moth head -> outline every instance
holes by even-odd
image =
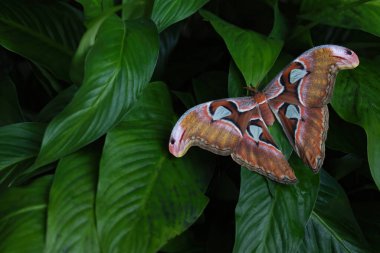
[[[359,59],[355,52],[347,48],[339,46],[333,45],[335,46],[330,46],[331,52],[331,56],[335,58],[336,62],[336,65],[339,70],[356,68],[359,64]]]
[[[185,131],[180,124],[176,123],[178,124],[173,128],[169,141],[169,149],[170,153],[177,157],[181,157],[186,153],[189,148],[188,142],[185,140],[183,140],[184,135]]]

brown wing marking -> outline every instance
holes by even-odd
[[[294,173],[291,168],[286,159],[276,145],[257,109],[254,109],[252,113],[251,118],[243,135],[243,137],[235,148],[231,156],[236,162],[250,170],[255,171],[275,181],[290,184],[295,183],[297,180]]]
[[[177,123],[172,132],[169,143],[169,149],[172,154],[178,157],[183,156],[191,146],[197,146],[220,155],[230,155],[233,150],[242,138],[242,133],[246,127],[251,111],[256,105],[250,96],[245,98],[227,99],[214,101],[202,104],[188,110]],[[240,111],[237,104],[244,104],[246,111]]]
[[[272,101],[270,103],[288,138],[297,153],[301,158],[314,172],[318,172],[323,163],[325,155],[325,146],[324,144],[326,139],[328,127],[328,110],[327,106],[312,108],[305,107],[299,104],[294,104]]]

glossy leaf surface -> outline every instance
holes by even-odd
[[[38,153],[40,146],[44,130],[46,125],[41,123],[24,122],[26,123],[18,123],[0,127],[0,170],[1,170],[9,166],[14,165],[22,161],[35,157]]]
[[[358,68],[354,71],[346,71],[339,74],[334,93],[332,104],[337,113],[345,120],[359,125],[365,129],[367,136],[367,143],[368,159],[372,175],[376,183],[378,188],[380,188],[380,172],[378,168],[380,167],[380,145],[377,144],[380,142],[380,97],[377,95],[380,91],[380,86],[377,84],[380,77],[379,71],[377,70],[378,62],[362,59],[362,60]]]
[[[306,232],[304,240],[298,252],[370,252],[366,241],[353,215],[347,198],[343,190],[335,180],[330,176],[326,172],[322,171],[320,188],[316,204],[306,228]]]
[[[282,41],[268,38],[256,32],[242,29],[227,22],[221,19],[212,13],[203,10],[199,13],[207,20],[210,21],[214,28],[223,39],[234,61],[243,75],[245,80],[246,84],[256,86],[260,83],[271,67],[274,63],[282,48]]]
[[[14,52],[35,62],[48,69],[59,78],[68,80],[68,74],[72,56],[82,34],[84,29],[81,20],[80,15],[75,9],[63,2],[55,1],[48,4],[44,4],[40,1],[27,1],[29,0],[13,1],[5,0],[0,2],[0,45]]]
[[[325,24],[347,28],[358,29],[380,36],[380,28],[378,24],[380,20],[380,1],[365,1],[345,0],[331,1],[327,0],[319,1],[307,0],[302,2],[301,10],[304,14],[300,17]],[[337,10],[339,10],[339,15],[335,15]]]
[[[207,171],[202,164],[190,159],[177,159],[171,156],[167,150],[168,140],[174,117],[167,87],[161,83],[153,83],[148,86],[132,111],[127,114],[122,123],[107,134],[105,145],[100,165],[99,182],[96,203],[97,224],[103,252],[156,252],[171,238],[179,234],[192,224],[199,216],[207,203],[207,199],[202,193],[199,182],[203,181],[201,176]]]
[[[241,175],[241,185],[239,201],[236,210],[236,239],[234,248],[234,252],[296,252],[303,238],[306,224],[313,209],[317,195],[319,182],[319,175],[314,175],[298,158],[294,157],[290,161],[290,165],[295,171],[299,182],[293,186],[279,184],[271,181],[262,176],[242,168]]]
[[[32,183],[22,187],[14,187],[0,192],[0,235],[2,239],[0,243],[0,252],[27,252],[36,253],[43,252],[44,246],[45,234],[46,214],[48,194],[51,182],[51,176],[46,176],[41,178],[40,178]]]
[[[143,20],[129,21],[124,22],[116,17],[110,17],[101,27],[94,46],[87,57],[84,82],[69,105],[50,123],[45,133],[41,150],[38,160],[38,165],[46,164],[72,152],[98,138],[119,121],[121,116],[129,109],[151,77],[158,56],[158,43],[157,34],[154,26],[151,22]]]
[[[86,148],[61,159],[55,173],[49,196],[49,202],[47,212],[48,217],[47,221],[45,252],[61,252],[65,251],[78,252],[100,252],[96,228],[95,209],[95,198],[97,179],[99,154],[95,149]]]
[[[182,0],[175,0],[171,1],[163,0],[155,0],[154,3],[151,18],[156,24],[160,32],[167,28],[169,26],[181,20],[186,18],[194,13],[210,0],[196,0],[192,1]]]

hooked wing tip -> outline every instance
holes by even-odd
[[[187,147],[186,143],[182,140],[184,135],[185,131],[180,125],[177,125],[174,127],[169,140],[169,149],[170,153],[174,155],[176,157],[182,157],[186,152],[188,148]]]
[[[351,69],[355,68],[360,64],[359,59],[356,53],[349,49],[344,47],[338,46],[334,46],[330,49],[332,49],[333,56],[339,59],[337,63],[337,65],[340,70],[345,69]]]

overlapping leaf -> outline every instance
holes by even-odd
[[[8,188],[7,190],[0,192],[0,235],[1,239],[0,244],[0,252],[23,252],[38,253],[43,252],[44,248],[46,213],[48,194],[51,182],[51,176],[45,176],[28,185],[21,187]]]
[[[3,76],[5,77],[0,77],[0,126],[4,125],[18,122],[23,121],[23,115],[21,111],[18,99],[16,88],[13,82],[8,76]]]
[[[61,1],[46,2],[38,1],[21,0],[21,1],[4,0],[0,2],[0,45],[39,64],[49,70],[58,77],[67,80],[72,56],[80,38],[83,32],[83,27],[80,15],[81,14],[69,5]]]
[[[123,21],[114,15],[103,23],[98,33],[97,39],[87,58],[84,82],[69,105],[50,123],[45,133],[40,154],[37,163],[37,167],[55,160],[76,150],[101,136],[120,119],[121,115],[129,109],[151,77],[158,56],[158,39],[156,30],[153,23],[145,20]]]
[[[380,74],[377,67],[379,63],[376,61],[369,61],[362,58],[359,67],[352,71],[345,71],[339,74],[335,88],[332,104],[337,113],[345,120],[360,125],[365,129],[367,136],[367,143],[368,159],[374,181],[376,182],[378,188],[380,188],[380,172],[378,168],[380,167],[380,110],[380,98],[378,94],[380,93],[380,87],[378,84]]]
[[[245,80],[246,84],[256,86],[260,83],[271,67],[274,63],[281,50],[283,44],[281,40],[267,38],[253,31],[248,31],[228,23],[211,13],[203,10],[199,13],[207,20],[210,21],[214,28],[223,39],[234,61],[243,75]]]
[[[100,16],[104,12],[108,9],[112,8],[114,4],[114,0],[77,0],[78,2],[82,4],[84,11],[85,18],[87,22],[88,23],[89,23]]]
[[[305,226],[313,209],[317,195],[319,182],[319,175],[312,175],[311,170],[304,165],[300,159],[294,157],[290,162],[291,167],[295,170],[298,179],[298,183],[293,186],[279,184],[269,180],[262,176],[242,168],[241,177],[241,185],[239,201],[236,210],[236,232],[234,252],[296,252],[304,236]]]
[[[380,36],[380,29],[379,25],[380,19],[380,1],[374,1],[338,0],[333,1],[325,0],[321,1],[307,0],[303,0],[301,8],[302,18],[325,24],[347,28],[358,29]]]
[[[316,204],[306,228],[306,233],[303,242],[300,247],[299,252],[356,252],[370,252],[368,245],[353,215],[347,198],[343,190],[340,186],[333,178],[323,171],[322,171],[320,188]]]
[[[48,215],[47,224],[45,252],[62,252],[66,251],[75,252],[100,252],[95,224],[95,211],[94,207],[97,179],[99,154],[94,149],[86,148],[64,158],[59,163],[55,173],[53,182],[50,193],[47,215]]]
[[[207,203],[207,199],[200,190],[200,182],[204,181],[202,174],[206,172],[205,163],[197,162],[197,160],[177,159],[169,155],[167,148],[167,144],[174,117],[168,91],[165,85],[158,83],[153,83],[147,87],[138,103],[119,125],[107,134],[105,145],[100,165],[99,182],[96,203],[96,215],[101,247],[103,252],[156,252],[171,238],[179,234],[194,222],[201,213]]]
[[[164,0],[155,0],[154,3],[151,18],[156,24],[160,32],[169,26],[181,20],[186,18],[194,13],[210,0],[197,0],[193,1],[183,0],[174,0],[170,1]]]
[[[45,124],[37,123],[26,122],[24,123],[18,123],[0,127],[0,171],[5,168],[9,166],[14,165],[22,161],[35,157],[38,153],[45,128]]]

